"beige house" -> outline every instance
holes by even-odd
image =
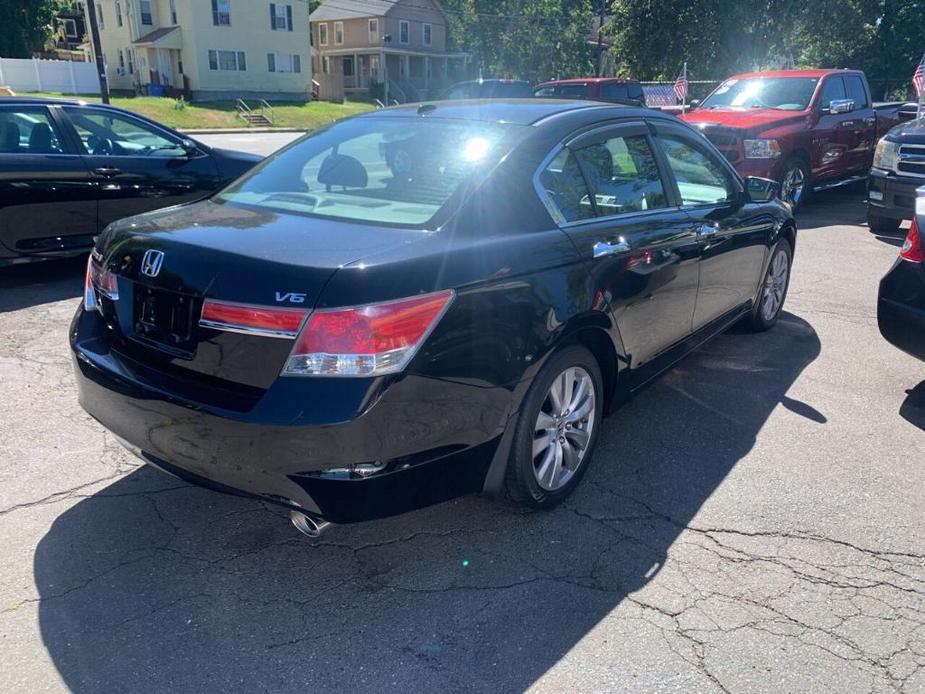
[[[310,15],[313,49],[313,68],[317,74],[342,74],[345,91],[368,90],[381,93],[387,100],[414,101],[426,98],[457,80],[464,73],[467,54],[446,51],[448,17],[437,0],[327,0]]]
[[[308,24],[307,3],[302,0],[267,2],[260,0],[96,0],[97,18],[110,89],[132,90],[171,95],[184,94],[197,100],[242,98],[307,99],[311,94],[311,73],[310,48],[306,39]]]

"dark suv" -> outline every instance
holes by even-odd
[[[616,78],[581,78],[550,81],[537,85],[533,92],[534,97],[551,98],[579,99],[619,103],[631,103],[642,106],[646,105],[642,85],[637,80]]]
[[[900,124],[889,131],[877,144],[868,182],[868,222],[871,230],[880,233],[896,232],[902,219],[913,219],[915,212],[916,188],[925,185],[925,119],[918,119]]]

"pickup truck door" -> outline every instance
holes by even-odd
[[[848,97],[842,75],[828,75],[821,86],[821,95],[816,106],[818,119],[812,135],[812,177],[815,184],[844,177],[852,168],[851,151],[856,145],[856,133],[857,119],[855,113],[832,113],[829,108],[832,101],[843,101]]]
[[[852,134],[848,156],[848,164],[852,173],[861,174],[866,174],[871,167],[874,148],[877,140],[877,117],[872,105],[868,91],[863,79],[859,74],[849,74],[843,76],[848,99],[854,101],[854,109],[848,115],[853,123]]]

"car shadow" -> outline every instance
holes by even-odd
[[[907,396],[900,408],[900,416],[907,421],[919,428],[925,431],[925,380],[913,388],[907,391]]]
[[[0,267],[0,313],[78,297],[82,294],[87,261],[86,254],[77,257],[24,264],[5,267]]]
[[[674,541],[750,449],[771,414],[779,405],[819,426],[826,426],[825,413],[787,396],[792,384],[821,351],[813,326],[786,313],[773,330],[763,334],[725,334],[711,341],[605,420],[594,463],[572,497],[552,512],[529,512],[480,497],[469,497],[379,522],[335,527],[314,542],[297,534],[280,511],[259,503],[200,490],[144,467],[74,504],[54,521],[35,552],[34,576],[41,598],[38,609],[42,639],[67,688],[78,693],[109,691],[367,691],[432,689],[522,691],[538,680],[611,612],[665,568]]]
[[[837,225],[866,225],[866,194],[863,188],[856,184],[814,193],[796,213],[797,228],[801,231]]]

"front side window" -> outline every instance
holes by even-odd
[[[423,45],[428,46],[432,45],[432,25],[428,23],[424,23],[422,26],[422,37]]]
[[[824,109],[828,109],[832,101],[839,100],[844,100],[846,97],[846,93],[843,80],[840,76],[834,76],[826,79],[823,85],[819,103],[819,108]]]
[[[152,25],[153,23],[151,4],[150,0],[140,0],[139,6],[140,4],[141,23],[144,25]]]
[[[490,170],[502,154],[501,138],[519,127],[435,119],[389,118],[367,117],[339,122],[272,156],[217,197],[219,201],[308,216],[400,225],[424,226],[443,208],[459,189]]]
[[[410,23],[405,20],[400,20],[399,25],[399,37],[400,43],[404,44],[408,44],[410,41]]]
[[[64,107],[79,136],[82,146],[87,154],[93,156],[125,156],[158,158],[165,157],[181,157],[187,155],[180,143],[166,136],[153,127],[125,116],[105,111],[84,108]]]
[[[576,153],[597,209],[597,216],[608,216],[667,207],[667,200],[655,158],[644,135],[611,137],[604,142],[590,145],[579,149]]]
[[[856,75],[845,75],[844,80],[848,99],[854,100],[854,109],[865,109],[869,107],[866,90],[860,77]]]
[[[344,31],[343,22],[334,22],[334,42],[336,45],[340,45],[344,43]]]
[[[693,206],[720,203],[734,199],[736,187],[731,177],[722,165],[704,152],[686,142],[671,136],[660,136],[658,140],[677,183],[683,206]]]
[[[321,24],[320,23],[318,28],[319,32],[319,45],[324,46],[328,45],[328,26],[325,22]]]
[[[230,0],[211,0],[212,9],[213,25],[218,26],[231,26],[230,15]]]
[[[215,71],[246,71],[246,62],[245,53],[240,51],[208,50],[209,65],[209,69]]]
[[[13,110],[0,109],[0,154],[59,154],[63,152],[60,136],[47,111],[43,108],[21,108]]]

